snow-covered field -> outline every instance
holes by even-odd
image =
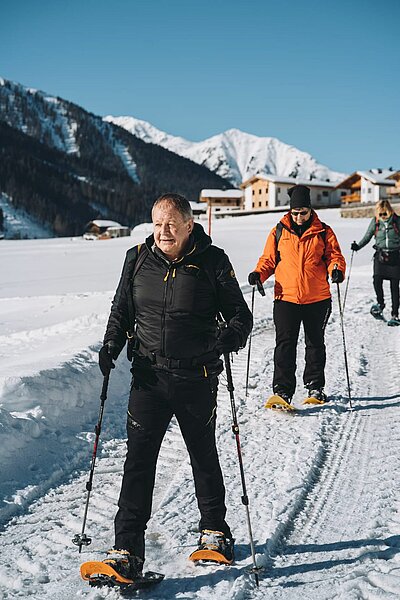
[[[333,400],[327,406],[302,408],[303,341],[299,346],[298,388],[294,401],[301,409],[293,416],[266,411],[262,405],[269,394],[273,363],[272,282],[266,285],[266,298],[256,297],[250,376],[251,387],[247,399],[244,390],[247,348],[234,357],[235,394],[258,564],[264,567],[258,590],[247,570],[251,562],[235,444],[231,431],[230,403],[223,374],[220,379],[218,441],[227,490],[228,520],[236,536],[237,559],[234,567],[196,567],[186,559],[197,541],[196,525],[198,518],[190,467],[176,422],[172,422],[160,454],[153,514],[147,533],[147,568],[166,573],[165,582],[140,596],[149,599],[191,599],[208,598],[311,600],[400,599],[400,379],[400,332],[372,319],[368,312],[373,299],[371,245],[355,256],[345,314],[346,335],[354,410],[349,411],[339,315],[335,288],[333,313],[327,328],[327,390]],[[115,590],[91,590],[79,577],[79,565],[82,560],[101,559],[113,542],[113,523],[125,450],[125,418],[129,384],[129,365],[122,355],[112,373],[86,532],[94,542],[79,555],[70,538],[81,530],[87,475],[89,469],[102,380],[96,357],[127,247],[144,239],[140,228],[131,238],[90,243],[79,239],[1,241],[0,342],[0,523],[3,527],[0,554],[0,596],[6,599],[24,597],[53,600],[117,598]],[[213,242],[227,250],[249,303],[252,296],[246,280],[263,248],[265,237],[278,215],[263,215],[219,220],[213,223]],[[361,238],[369,220],[341,220],[337,210],[320,211],[321,219],[333,225],[348,259],[351,240]]]

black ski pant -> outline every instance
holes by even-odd
[[[392,305],[392,315],[398,316],[399,312],[399,283],[400,283],[398,278],[390,278],[391,301]],[[374,274],[373,279],[373,283],[377,299],[378,304],[383,308],[385,304],[384,301],[383,283],[384,279],[381,275]]]
[[[174,374],[153,369],[134,369],[128,412],[127,429],[127,450],[121,491],[118,504],[119,508],[115,520],[115,548],[128,550],[138,556],[144,557],[144,532],[151,515],[153,490],[154,486],[157,460],[161,444],[171,419],[175,415],[181,430],[190,458],[194,479],[197,501],[201,516],[199,529],[209,529],[221,531],[231,538],[231,533],[225,521],[225,490],[215,442],[216,406],[218,380],[216,376],[191,379],[182,378]]]
[[[276,345],[274,353],[274,364],[273,387],[274,392],[283,391],[291,397],[294,393],[296,386],[296,359],[298,338],[301,322],[304,328],[306,349],[305,354],[305,367],[303,375],[304,385],[316,388],[322,388],[325,384],[325,376],[324,372],[326,361],[326,352],[324,340],[324,334],[326,325],[331,312],[331,298],[316,303],[306,304],[297,304],[280,300],[275,300],[273,313],[276,332]]]

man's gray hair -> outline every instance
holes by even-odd
[[[183,196],[179,194],[173,193],[166,193],[157,198],[153,204],[152,211],[159,205],[164,202],[169,204],[175,208],[181,215],[185,222],[193,218],[193,214],[192,209],[188,200]]]

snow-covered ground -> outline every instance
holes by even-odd
[[[272,282],[266,284],[266,298],[256,295],[249,396],[244,395],[247,349],[234,356],[233,369],[236,401],[258,564],[264,566],[258,590],[246,570],[251,563],[235,445],[231,430],[230,404],[224,374],[220,377],[218,442],[227,489],[228,519],[236,537],[237,561],[232,567],[197,567],[186,560],[197,539],[196,526],[198,518],[190,467],[176,422],[172,422],[161,450],[153,511],[147,534],[147,568],[166,573],[164,583],[140,596],[149,599],[190,599],[209,598],[311,600],[400,599],[400,467],[397,457],[400,452],[400,332],[372,319],[368,312],[373,299],[371,245],[355,255],[345,313],[346,334],[354,411],[349,411],[339,315],[335,288],[333,313],[327,328],[327,389],[333,401],[324,407],[302,407],[301,371],[304,363],[303,341],[299,346],[298,389],[294,400],[300,410],[293,416],[266,411],[262,406],[269,395],[273,361]],[[6,599],[30,596],[36,600],[55,600],[117,598],[115,590],[91,590],[79,577],[79,565],[82,560],[101,559],[113,542],[113,523],[125,450],[125,417],[129,385],[129,365],[122,355],[112,373],[86,531],[94,540],[80,555],[70,539],[80,531],[102,379],[97,366],[97,353],[127,247],[144,240],[144,228],[138,228],[132,237],[100,242],[66,239],[1,241],[0,332],[0,521],[2,525],[0,559],[0,596]],[[277,214],[217,220],[213,225],[213,242],[227,250],[250,304],[251,292],[245,281],[262,250],[267,232],[276,221]],[[361,238],[369,220],[341,220],[337,210],[320,211],[321,219],[333,225],[348,259],[351,240]]]

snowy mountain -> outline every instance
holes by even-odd
[[[231,405],[224,372],[219,379],[216,435],[227,492],[227,518],[236,540],[236,561],[232,566],[194,565],[186,559],[197,543],[198,513],[190,463],[176,419],[172,420],[162,444],[157,471],[152,515],[146,534],[146,569],[164,572],[166,576],[160,586],[134,597],[160,600],[400,600],[400,460],[400,395],[399,391],[400,345],[399,331],[373,319],[368,313],[374,297],[371,275],[372,242],[354,257],[344,319],[354,411],[349,411],[337,290],[332,286],[333,310],[326,329],[327,354],[326,387],[332,401],[321,407],[303,407],[304,334],[300,332],[295,415],[279,414],[263,409],[271,384],[275,335],[272,317],[273,304],[272,281],[265,282],[266,297],[255,296],[248,397],[245,390],[248,349],[234,353],[232,366],[235,397],[257,564],[262,567],[259,589],[249,571],[252,562],[232,422]],[[113,528],[126,449],[126,416],[131,374],[123,351],[110,378],[85,532],[93,541],[79,553],[71,538],[81,531],[102,382],[97,356],[126,249],[144,240],[144,228],[136,228],[132,237],[97,244],[75,239],[1,241],[0,332],[0,523],[2,530],[0,560],[0,597],[6,600],[29,598],[36,600],[115,600],[121,596],[113,590],[91,588],[80,577],[79,564],[87,560],[102,560],[113,543]],[[240,281],[245,282],[263,247],[267,232],[276,222],[276,213],[218,220],[213,223],[213,240],[228,253]],[[370,219],[341,219],[338,209],[324,211],[324,218],[333,228],[349,261],[351,241],[361,239]],[[251,306],[251,287],[245,284],[241,288]]]
[[[103,120],[114,123],[147,142],[157,144],[206,167],[237,186],[243,181],[256,174],[268,174],[309,179],[312,175],[314,179],[337,181],[344,178],[344,174],[330,170],[328,167],[319,164],[311,155],[272,137],[261,137],[243,132],[237,129],[232,129],[199,142],[193,142],[171,135],[159,130],[148,122],[127,116],[118,117],[108,116]]]
[[[110,218],[132,226],[148,219],[151,205],[157,195],[169,190],[180,192],[193,201],[197,201],[202,188],[226,188],[231,184],[209,170],[158,145],[146,143],[137,137],[68,101],[0,78],[0,193],[6,194],[16,209],[24,211],[39,224],[59,235],[73,235],[82,232],[85,224],[94,218]]]

